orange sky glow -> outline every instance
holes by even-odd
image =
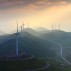
[[[29,3],[24,6],[24,4],[23,6],[24,2],[23,3],[22,2],[22,1],[19,2],[18,0],[17,4],[18,2],[20,6],[17,6],[16,3],[10,2],[9,4],[8,2],[6,3],[5,4],[3,3],[2,5],[0,4],[2,6],[4,4],[4,5],[3,8],[4,8],[5,5],[7,7],[7,9],[2,9],[0,6],[0,24],[1,22],[0,26],[1,30],[6,31],[4,32],[9,32],[15,30],[16,26],[16,19],[18,22],[20,27],[20,24],[21,26],[23,22],[25,24],[25,28],[28,27],[28,23],[29,23],[29,27],[34,29],[39,27],[43,27],[51,30],[51,26],[54,25],[54,29],[55,29],[55,25],[56,25],[56,29],[60,29],[58,27],[59,23],[61,25],[61,29],[65,31],[70,31],[71,33],[71,3],[65,2],[67,1],[52,2],[45,2],[48,0],[40,0],[37,2],[33,3]],[[3,26],[5,26],[5,29],[3,29]],[[15,6],[15,7],[13,6],[14,4]],[[8,7],[9,5],[11,7]],[[22,4],[21,4],[19,3],[22,3]]]

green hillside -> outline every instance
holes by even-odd
[[[62,45],[63,49],[63,54],[66,58],[67,59],[70,61],[71,61],[71,56],[70,58],[71,54],[71,32],[66,32],[59,30],[52,30],[51,32],[43,34],[44,35],[41,35],[43,39],[48,40],[57,44],[58,44]]]
[[[34,59],[22,60],[24,59],[20,60],[4,60],[6,61],[2,60],[2,62],[0,59],[0,70],[5,71],[3,70],[8,71],[23,71],[21,70],[25,71],[29,71],[27,70],[32,71],[38,69],[41,69],[39,71],[42,69],[40,68],[42,68],[46,66],[46,61],[36,58],[32,58]],[[44,68],[44,70],[45,71],[45,69],[48,70],[48,65],[47,63],[47,68]]]
[[[26,31],[28,30],[24,31],[22,36],[21,38],[21,33],[19,33],[19,54],[26,52],[27,54],[34,55],[35,57],[35,58],[28,60],[25,61],[21,60],[17,61],[19,60],[10,61],[12,60],[2,61],[0,61],[0,69],[3,71],[4,69],[8,71],[8,70],[11,71],[9,70],[14,71],[14,70],[17,71],[15,70],[19,71],[22,70],[20,71],[25,70],[23,71],[34,69],[42,68],[48,64],[47,68],[43,70],[37,70],[40,71],[71,71],[71,67],[66,64],[65,63],[58,55],[60,55],[60,50],[58,44],[55,44],[55,42],[57,43],[61,43],[63,47],[63,44],[64,46],[66,42],[69,42],[70,38],[70,33],[69,33],[62,31],[57,30],[49,32],[50,33],[46,33],[42,35],[40,36],[42,37],[38,37],[34,35],[33,36],[33,32],[35,31],[31,30],[28,32]],[[0,57],[6,56],[13,55],[16,53],[16,34],[12,34],[12,35],[3,36],[3,38],[1,35],[0,39],[1,37],[0,42],[1,42],[0,45]],[[63,48],[66,49],[66,48],[67,47]],[[36,33],[38,34],[37,31]],[[62,65],[63,63],[63,67]],[[36,69],[35,71],[37,71]],[[61,42],[62,41],[64,42]]]
[[[19,37],[19,53],[24,52],[26,52],[34,55],[40,57],[41,56],[45,56],[46,57],[47,56],[52,57],[56,56],[55,50],[52,48],[56,48],[56,45],[48,41],[47,42],[44,40],[34,36],[30,34],[26,33],[27,35],[28,36]],[[16,37],[15,39],[16,35],[15,37],[6,41],[1,44],[0,45],[0,51],[1,49],[0,53],[0,57],[2,55],[15,54],[15,52],[16,48],[15,50],[16,44]]]

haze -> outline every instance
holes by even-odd
[[[46,28],[51,29],[51,27],[53,24],[55,28],[55,24],[57,26],[56,29],[58,29],[58,25],[60,24],[61,25],[61,29],[68,32],[71,32],[71,1],[69,0],[8,0],[10,1],[6,0],[0,0],[0,30],[2,30],[6,32],[10,32],[16,29],[16,20],[18,21],[19,25],[20,26],[23,22],[25,25],[25,27],[28,27],[28,23],[29,23],[29,27],[34,29],[39,27],[43,27]]]

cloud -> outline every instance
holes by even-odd
[[[59,1],[71,2],[71,0],[0,0],[0,3],[9,2],[25,2],[26,4],[30,3],[41,2],[61,2]]]
[[[67,3],[70,3],[71,1],[71,0],[0,0],[0,10],[4,10],[3,11],[10,9],[18,9],[23,7],[24,8],[35,9],[39,10],[37,9],[42,9],[47,7],[57,5],[58,6],[59,5],[63,5]]]
[[[7,28],[9,27],[13,29],[13,27],[12,26],[9,26],[7,24],[12,24],[12,23],[15,23],[14,21],[17,19],[18,19],[18,18],[21,19],[22,18],[22,20],[24,20],[26,22],[29,21],[32,25],[31,27],[35,27],[35,25],[39,26],[39,24],[41,25],[42,24],[42,26],[46,27],[46,26],[44,26],[44,24],[43,23],[53,24],[52,23],[65,23],[66,21],[67,20],[68,23],[67,24],[69,23],[68,21],[70,21],[71,20],[70,18],[71,18],[71,17],[69,17],[70,15],[69,12],[71,12],[71,4],[70,3],[71,2],[71,0],[0,0],[0,15],[1,16],[0,19],[1,19],[1,24],[6,24],[6,26],[8,26]],[[40,9],[42,9],[41,11]],[[66,16],[67,14],[68,16]],[[67,20],[67,18],[69,19]],[[66,6],[67,3],[67,6]],[[70,4],[70,7],[69,4]],[[36,21],[34,22],[34,21]],[[69,14],[69,15],[68,15]],[[66,16],[66,17],[65,16]],[[69,18],[68,17],[69,17]],[[70,19],[70,20],[69,20]],[[70,22],[71,23],[71,22]],[[5,25],[4,25],[5,26]],[[47,25],[48,26],[48,25]],[[9,30],[8,30],[9,31]]]
[[[41,4],[49,2],[53,3],[60,2],[71,2],[71,0],[0,0],[0,4],[3,3],[8,3],[6,2],[10,3],[8,2],[17,3],[24,3],[25,5],[30,4],[35,4],[36,3]]]

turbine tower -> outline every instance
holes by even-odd
[[[21,37],[22,35],[22,29],[23,29],[21,25]]]
[[[25,24],[23,22],[23,29],[24,31],[24,26]]]
[[[17,28],[16,39],[16,54],[17,56],[19,52],[18,51],[18,37],[19,39],[18,32],[18,22],[16,20],[17,24]]]

